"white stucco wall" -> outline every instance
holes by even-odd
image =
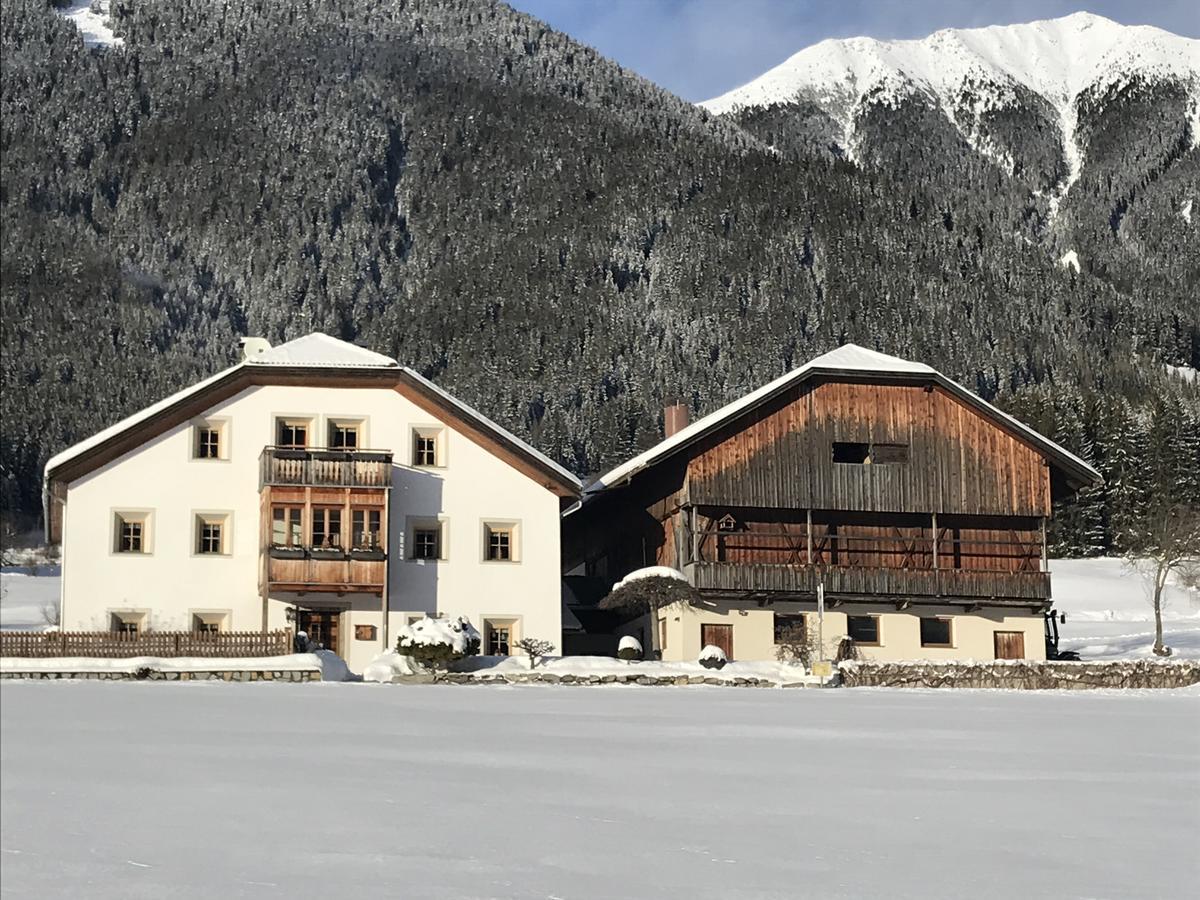
[[[1041,614],[986,608],[969,614],[959,606],[919,605],[899,612],[892,604],[855,604],[826,610],[822,632],[826,656],[833,657],[841,640],[847,635],[847,614],[879,616],[879,646],[859,645],[865,659],[888,661],[911,660],[994,660],[994,632],[1022,632],[1025,658],[1033,660],[1045,659],[1044,626]],[[665,620],[666,644],[662,651],[663,660],[692,661],[699,657],[702,624],[731,624],[735,660],[775,660],[774,614],[806,614],[806,625],[815,636],[818,621],[814,603],[780,602],[766,608],[736,608],[720,602],[712,606],[672,607],[659,613],[660,620]],[[952,625],[952,645],[948,647],[923,647],[920,640],[920,619],[923,615],[950,618]],[[644,616],[625,625],[620,632],[642,637],[650,619]]]
[[[254,386],[69,485],[63,527],[63,628],[70,630],[107,629],[113,610],[149,610],[148,626],[158,630],[189,629],[193,611],[229,611],[231,631],[262,628],[262,604],[258,589],[260,558],[259,458],[263,447],[273,443],[276,416],[298,416],[314,420],[309,444],[322,447],[328,419],[364,419],[360,447],[394,452],[393,484],[389,520],[389,644],[394,644],[396,630],[412,612],[464,615],[482,630],[484,618],[516,619],[521,633],[561,644],[559,497],[391,389]],[[378,596],[309,593],[303,599],[315,606],[342,608],[340,650],[355,669],[383,648],[381,628],[375,641],[355,641],[354,624],[381,624]],[[446,519],[447,560],[425,562],[405,559],[402,549],[409,516]],[[150,510],[152,551],[143,555],[114,553],[113,514],[120,510]],[[199,512],[228,512],[231,524],[230,555],[215,558],[195,555],[193,521]],[[483,561],[483,521],[519,521],[519,562]],[[410,467],[412,428],[432,425],[446,428],[445,468]],[[193,426],[197,420],[226,419],[227,460],[192,459]],[[284,610],[293,597],[282,596],[269,600],[269,627],[285,627]]]

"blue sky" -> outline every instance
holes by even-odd
[[[891,0],[612,0],[508,0],[516,8],[532,14],[688,100],[708,99],[754,78],[802,48],[826,38],[865,35],[882,39],[919,38],[941,28],[1007,24],[1061,16],[1083,9],[1128,24],[1148,24],[1200,39],[1200,0],[1091,0],[1084,6],[1080,0]]]

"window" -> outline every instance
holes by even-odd
[[[438,428],[418,428],[413,430],[413,465],[417,467],[440,467],[445,465],[443,446],[443,430]]]
[[[192,632],[203,635],[215,635],[227,630],[228,613],[194,613],[192,617]]]
[[[312,519],[311,546],[315,549],[336,549],[342,547],[341,534],[341,519],[342,509],[338,507],[314,507],[312,511]]]
[[[135,638],[143,632],[145,628],[146,612],[123,612],[121,613],[112,613],[110,617],[110,630],[119,635]]]
[[[150,552],[149,516],[145,513],[121,512],[115,514],[114,525],[114,539],[113,546],[115,552],[125,554],[146,554]]]
[[[511,631],[508,623],[488,623],[487,634],[487,656],[510,656],[510,643]]]
[[[508,528],[487,526],[486,531],[487,540],[486,559],[492,561],[511,561],[513,551],[512,530]]]
[[[302,546],[302,511],[300,507],[292,506],[274,506],[272,512],[272,545],[278,547],[294,547],[298,548]]]
[[[806,623],[804,614],[788,614],[774,613],[774,644],[803,644],[806,639]]]
[[[857,643],[867,645],[879,645],[879,621],[877,616],[847,616],[847,635]]]
[[[333,449],[348,450],[355,450],[359,448],[360,422],[347,422],[331,421],[328,426],[328,447]]]
[[[196,553],[202,555],[223,555],[227,553],[228,516],[224,514],[198,514],[196,518],[195,527]]]
[[[276,431],[276,445],[281,448],[302,449],[308,447],[308,434],[309,424],[308,420],[290,419],[278,419]]]
[[[413,531],[413,559],[441,559],[441,529],[437,527],[416,527]]]
[[[205,424],[195,428],[195,459],[222,459],[221,434],[222,430],[219,425]]]
[[[903,444],[885,443],[872,444],[855,442],[833,442],[833,463],[866,465],[879,464],[891,464],[906,463],[908,459],[908,445]]]
[[[520,560],[519,547],[519,530],[517,522],[508,522],[499,521],[483,523],[483,557],[485,561],[502,562],[516,562]]]
[[[952,627],[950,618],[920,617],[920,630],[921,646],[926,647],[952,647]]]
[[[365,550],[375,550],[380,549],[380,536],[381,511],[377,509],[353,509],[352,514],[352,545],[354,549]]]

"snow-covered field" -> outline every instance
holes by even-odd
[[[1189,691],[1059,693],[594,688],[39,682],[0,685],[0,813],[4,896],[47,898],[593,898],[1040,897],[1168,898],[1190,896],[1200,875],[1194,839],[1200,828],[1200,693]]]
[[[33,568],[22,566],[3,566],[0,570],[0,629],[24,630],[45,628],[52,610],[57,610],[59,600],[61,579],[59,566],[41,566]]]

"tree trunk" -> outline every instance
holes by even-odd
[[[1162,612],[1162,593],[1169,570],[1164,566],[1163,562],[1159,560],[1154,583],[1153,609],[1155,620],[1155,640],[1151,651],[1158,656],[1167,656],[1171,653],[1170,649],[1164,646],[1163,637]]]

